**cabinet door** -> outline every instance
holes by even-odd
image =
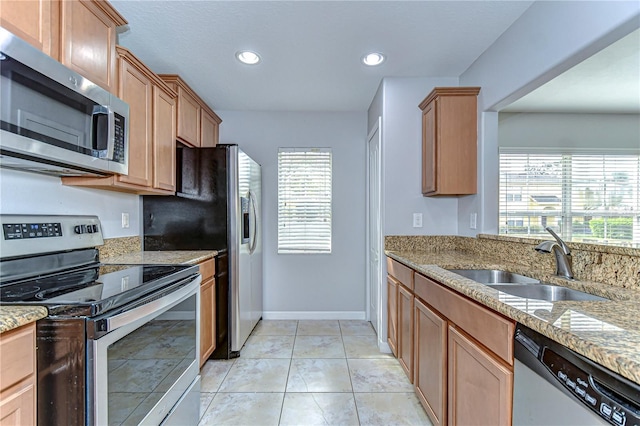
[[[416,297],[415,301],[414,356],[414,387],[417,395],[434,425],[438,426],[446,424],[446,401],[447,389],[446,385],[447,377],[447,322],[418,299]]]
[[[413,347],[414,297],[412,293],[401,284],[398,289],[398,359],[409,379],[413,384],[413,358],[414,354]]]
[[[437,188],[437,136],[436,117],[437,111],[436,107],[438,102],[437,99],[430,103],[423,112],[422,137],[422,194],[429,194],[435,192]]]
[[[211,354],[215,349],[216,342],[215,323],[215,280],[211,278],[201,284],[200,291],[200,304],[201,308],[200,331],[200,367],[202,367]]]
[[[156,86],[154,87],[153,130],[153,145],[154,161],[153,184],[154,188],[172,191],[175,191],[176,185],[175,169],[176,155],[176,127],[175,123],[176,111],[176,102],[174,98]]]
[[[399,285],[397,281],[388,275],[387,280],[387,288],[388,292],[387,297],[387,320],[388,318],[387,325],[388,343],[394,356],[398,356],[398,350],[397,346],[398,340],[398,289]]]
[[[448,425],[511,425],[513,380],[513,372],[500,361],[487,352],[477,343],[449,325],[448,340]]]
[[[180,141],[192,147],[200,147],[200,131],[201,109],[200,105],[194,97],[185,90],[180,87],[178,89],[178,101],[177,136]]]
[[[59,42],[58,36],[59,30],[59,4],[50,0],[33,0],[29,1],[19,0],[2,0],[0,3],[0,26],[6,29],[29,43],[40,50],[57,60],[59,56],[58,46]]]
[[[23,381],[9,390],[0,393],[0,425],[36,425],[36,409],[35,378]]]
[[[218,141],[218,124],[214,117],[209,114],[209,112],[202,108],[201,121],[201,147],[213,147],[217,145]]]
[[[76,1],[62,1],[61,51],[61,62],[67,66],[110,92],[115,93],[115,56],[116,26],[112,19],[93,1],[83,0]]]
[[[153,85],[150,79],[136,67],[123,57],[118,60],[119,68],[119,83],[118,96],[130,105],[129,123],[129,171],[127,176],[123,175],[118,178],[122,182],[148,187],[152,186],[152,109]]]

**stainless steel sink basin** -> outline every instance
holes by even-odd
[[[606,301],[608,299],[565,287],[545,284],[522,285],[506,284],[486,284],[490,287],[499,291],[520,297],[548,301],[552,302],[559,301]]]
[[[541,281],[530,277],[501,270],[485,269],[449,269],[448,271],[452,272],[470,279],[477,282],[485,284],[496,284],[500,283],[511,284],[515,283],[518,284],[531,284],[538,283]]]

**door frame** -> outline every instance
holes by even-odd
[[[384,225],[384,189],[383,185],[384,179],[384,163],[382,133],[382,117],[379,116],[370,130],[366,140],[366,241],[365,245],[366,255],[366,265],[365,269],[366,283],[365,300],[366,320],[371,321],[370,302],[372,281],[372,277],[370,271],[370,251],[373,244],[377,244],[380,253],[379,260],[377,286],[378,287],[377,320],[375,327],[377,331],[378,346],[381,351],[386,352],[391,352],[387,342],[387,337],[386,322],[387,324],[386,296],[384,275],[386,268],[384,257],[384,237],[383,233]],[[371,241],[370,235],[371,217],[371,213],[369,209],[370,195],[370,177],[371,173],[369,160],[370,152],[370,144],[376,132],[378,133],[377,141],[378,143],[379,163],[378,161],[379,171],[378,175],[380,194],[379,192],[380,210],[380,228],[378,241]]]

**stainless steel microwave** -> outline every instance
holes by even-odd
[[[0,27],[0,166],[28,171],[61,176],[99,176],[128,173],[129,106],[122,100]]]

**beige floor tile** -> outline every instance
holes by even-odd
[[[352,392],[352,388],[346,359],[293,359],[289,373],[286,390],[288,392]]]
[[[215,393],[211,393],[201,392],[200,395],[200,411],[198,419],[200,420],[202,418],[215,396]]]
[[[414,392],[408,392],[406,393],[355,393],[355,397],[358,414],[361,425],[366,426],[411,425],[423,425],[428,426],[432,425]]]
[[[297,330],[298,320],[261,320],[256,326],[251,334],[252,336],[265,335],[295,335]]]
[[[352,335],[362,335],[375,336],[376,334],[370,322],[369,321],[351,320],[340,320],[339,323],[341,330],[342,336]]]
[[[226,376],[236,360],[208,360],[203,366],[200,372],[201,378],[201,392],[209,393],[213,393],[217,392],[220,385]]]
[[[354,392],[413,392],[413,387],[396,359],[348,359],[349,369]]]
[[[357,335],[351,336],[347,335],[343,335],[343,341],[347,358],[372,358],[393,359],[393,354],[385,353],[380,352],[377,343],[377,337],[375,334],[371,336],[363,335]]]
[[[298,323],[297,336],[325,336],[334,335],[338,336],[341,334],[338,320],[300,320]]]
[[[243,426],[250,426],[254,425],[267,426],[274,426],[278,425],[284,393],[217,393],[199,424],[201,426],[209,425],[224,426],[230,426],[234,425]]]
[[[239,358],[234,364],[221,385],[218,392],[284,392],[285,390],[291,359],[247,359]]]
[[[345,358],[345,354],[343,342],[341,336],[303,336],[297,335],[295,341],[293,353],[293,358]]]
[[[259,335],[255,336],[250,336],[241,351],[241,358],[291,358],[292,354],[295,336],[294,335],[286,336]]]
[[[285,393],[284,400],[280,422],[280,426],[290,426],[335,425],[346,426],[359,424],[355,404],[353,393]]]

